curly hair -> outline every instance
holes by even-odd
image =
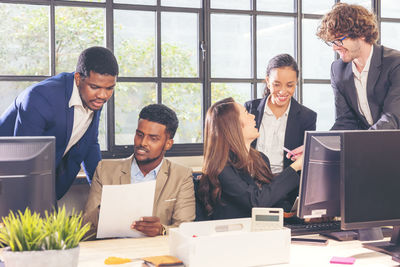
[[[178,127],[179,122],[176,113],[170,108],[162,104],[150,104],[141,110],[139,115],[139,119],[144,119],[149,121],[158,123],[166,126],[166,132],[169,136],[169,138],[173,139],[175,134]]]
[[[359,5],[341,3],[337,3],[329,13],[325,14],[318,28],[316,35],[321,39],[325,41],[331,41],[339,37],[347,36],[353,39],[364,37],[366,42],[370,44],[375,44],[379,36],[377,21],[376,16],[365,8]]]

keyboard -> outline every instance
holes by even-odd
[[[330,222],[309,223],[302,222],[298,223],[291,224],[286,222],[285,227],[292,229],[291,230],[291,234],[292,236],[305,235],[312,234],[316,234],[341,231],[340,228],[340,221],[328,221]]]

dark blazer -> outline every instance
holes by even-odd
[[[400,52],[380,45],[374,45],[368,76],[367,85],[367,97],[373,120],[373,126],[369,125],[365,118],[360,112],[358,108],[358,101],[352,68],[352,62],[346,63],[340,59],[333,62],[331,68],[331,82],[335,97],[336,116],[336,120],[331,130],[379,129],[400,129]]]
[[[304,139],[304,131],[312,131],[316,129],[316,124],[317,114],[310,109],[300,104],[293,98],[291,98],[291,104],[288,116],[284,142],[285,147],[291,150],[300,146],[303,145]],[[249,113],[254,114],[256,122],[256,128],[259,129],[261,124],[264,113],[264,109],[268,95],[264,97],[265,98],[252,100],[245,103],[245,107]],[[284,168],[288,167],[292,162],[291,160],[286,158],[286,152],[284,152]],[[256,148],[257,139],[252,143],[252,147]]]
[[[221,199],[222,203],[216,205],[212,214],[208,219],[226,219],[247,217],[251,217],[251,211],[252,207],[276,207],[285,198],[287,194],[299,185],[299,176],[294,169],[290,167],[285,169],[283,172],[273,178],[272,182],[268,184],[263,184],[261,188],[259,188],[252,177],[246,173],[236,169],[228,163],[218,176],[221,187]],[[269,159],[263,154],[263,156],[269,167]]]
[[[88,178],[91,179],[101,157],[98,141],[98,131],[100,111],[95,111],[93,115],[93,119],[89,127],[86,132],[82,137],[68,152],[63,158],[63,155],[71,136],[73,126],[74,112],[74,107],[69,108],[69,101],[72,94],[74,77],[74,73],[63,73],[45,80],[26,89],[19,95],[0,118],[0,136],[56,136],[56,191],[57,199],[59,199],[66,193],[76,177],[80,169],[80,164],[83,162],[84,169]]]

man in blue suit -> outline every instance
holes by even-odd
[[[112,96],[118,73],[118,64],[115,57],[111,51],[103,47],[92,47],[83,51],[79,57],[75,73],[62,73],[47,79],[24,90],[0,117],[0,136],[56,136],[56,195],[58,200],[68,191],[79,171],[82,162],[88,180],[90,181],[101,157],[98,141],[98,131],[100,115],[103,104]]]

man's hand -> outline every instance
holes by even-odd
[[[160,235],[162,227],[159,217],[151,216],[153,217],[143,217],[138,221],[133,222],[130,229],[134,229],[139,231],[143,233],[148,236],[153,237],[159,235]]]
[[[303,145],[301,146],[300,146],[290,151],[290,154],[289,151],[286,155],[287,158],[293,160],[291,161],[295,161],[303,154],[304,150],[304,145]]]

